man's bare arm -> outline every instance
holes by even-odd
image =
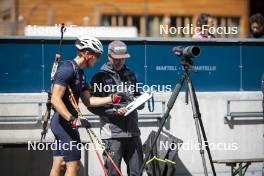
[[[64,103],[62,100],[62,98],[65,92],[66,88],[65,86],[60,86],[62,85],[55,84],[53,88],[51,100],[51,102],[53,106],[56,110],[64,119],[69,120],[70,120],[70,118],[72,114],[69,112]]]
[[[106,97],[96,97],[90,96],[92,95],[88,92],[90,91],[84,91],[81,96],[82,101],[86,107],[96,107],[105,105],[109,103],[112,103],[112,100],[110,96]]]

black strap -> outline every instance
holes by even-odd
[[[68,60],[68,62],[70,62],[72,64],[74,72],[74,76],[75,80],[81,81],[80,76],[78,72],[77,66],[78,67],[77,63],[73,60]],[[78,89],[79,93],[80,94],[81,94],[81,90]]]
[[[148,108],[149,112],[154,112],[154,96],[152,96],[152,98],[148,100]]]

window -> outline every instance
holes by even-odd
[[[146,33],[148,37],[149,36],[159,36],[159,25],[162,24],[162,17],[161,15],[155,16],[148,16],[147,19],[147,27],[146,24],[146,20],[144,15],[110,15],[104,14],[106,15],[102,15],[102,24],[100,25],[107,26],[135,26],[138,30],[139,36],[145,36]]]
[[[104,14],[101,21],[103,26],[134,26],[138,29],[138,33],[141,37],[145,36],[158,37],[171,37],[184,38],[188,38],[192,37],[192,32],[194,31],[184,32],[178,29],[186,27],[189,28],[192,26],[194,28],[196,24],[192,15],[173,15],[169,16],[157,15],[148,15],[146,19],[144,15],[118,15]],[[225,27],[225,34],[219,34],[215,37],[222,38],[235,38],[240,36],[239,31],[239,26],[240,28],[239,22],[240,18],[231,16],[214,16],[215,22],[215,27]],[[159,30],[162,24],[177,28],[177,32],[166,35],[161,35]],[[237,27],[238,34],[231,34],[231,27]]]
[[[224,31],[228,34],[219,34],[215,37],[224,38],[238,38],[240,35],[239,31],[240,25],[239,20],[240,22],[240,18],[239,17],[225,16],[216,16],[214,17],[216,22],[215,23],[216,27],[225,27],[226,31]],[[236,34],[231,34],[230,30],[231,30],[232,27],[237,27],[238,33]]]
[[[13,30],[11,15],[11,9],[7,9],[7,10],[1,12],[0,15],[0,26],[1,26],[0,30],[0,34],[6,35],[10,35],[12,34],[14,29]]]
[[[192,23],[193,25],[193,20],[192,16],[171,16],[170,19],[170,26],[175,27],[177,28],[175,29],[179,29],[181,27],[186,27],[191,26]],[[182,30],[180,30],[174,34],[170,34],[170,37],[179,37],[183,38],[184,37],[192,37],[191,32],[188,33],[190,34],[184,34]]]

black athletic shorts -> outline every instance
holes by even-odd
[[[51,120],[51,129],[55,137],[55,141],[56,145],[52,145],[57,147],[53,147],[53,156],[63,156],[65,162],[73,161],[77,161],[80,160],[81,156],[81,146],[80,137],[79,133],[77,129],[72,129],[70,123],[56,113],[55,113]]]

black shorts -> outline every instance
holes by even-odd
[[[61,156],[63,157],[65,162],[73,161],[77,161],[81,159],[81,144],[80,137],[79,133],[77,129],[72,129],[70,123],[68,122],[56,113],[55,113],[51,120],[51,130],[53,133],[55,137],[55,142],[53,143],[56,143],[55,147],[57,148],[53,147],[53,156]]]

